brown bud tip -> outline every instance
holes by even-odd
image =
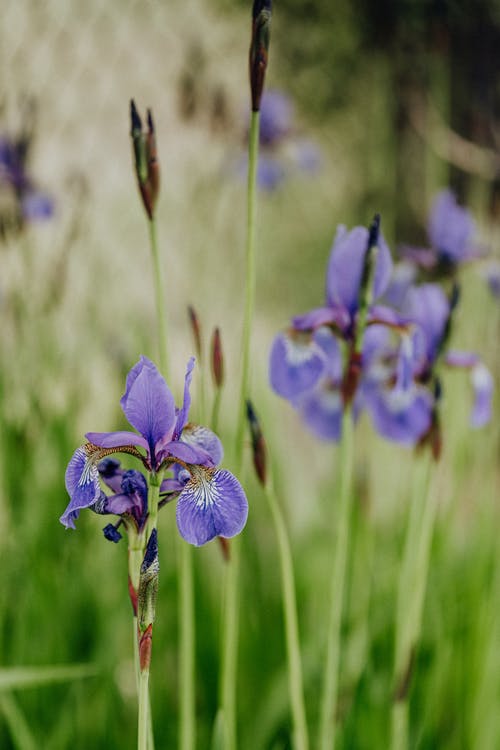
[[[224,537],[217,537],[224,561],[229,563],[230,559],[230,543],[228,539]]]
[[[154,122],[152,114],[152,111],[149,107],[147,110],[147,121],[148,131],[151,133],[155,133],[155,129]]]
[[[267,465],[267,453],[266,446],[258,418],[251,402],[248,399],[246,403],[247,414],[251,435],[254,467],[259,480],[264,487],[266,485],[267,475],[266,467]]]
[[[252,106],[252,110],[256,112],[260,110],[260,105],[264,84],[265,75],[267,67],[270,38],[270,28],[272,5],[270,0],[255,0],[253,5],[252,14],[252,35],[249,56],[249,66]]]
[[[200,323],[199,318],[193,306],[189,305],[188,308],[188,314],[193,337],[196,354],[200,363],[202,362],[202,342],[201,327]]]
[[[217,388],[221,388],[224,381],[224,363],[220,330],[217,326],[214,330],[212,338],[211,355],[212,374],[213,376],[214,382]]]

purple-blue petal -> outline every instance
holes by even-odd
[[[183,429],[180,441],[186,443],[196,449],[200,449],[206,452],[211,458],[214,466],[219,465],[222,461],[224,453],[222,443],[216,434],[211,430],[202,426],[193,424],[189,424]]]
[[[108,457],[99,462],[97,466],[98,471],[101,478],[108,487],[115,493],[121,492],[121,484],[124,471],[121,467],[120,462],[114,458]]]
[[[172,441],[165,446],[162,450],[163,456],[172,456],[188,464],[202,464],[210,466],[212,465],[212,460],[207,451],[198,446],[188,444],[182,441]]]
[[[341,437],[343,408],[341,395],[339,389],[334,387],[329,382],[317,388],[312,393],[304,395],[298,404],[299,411],[304,422],[313,434],[322,440],[333,441],[339,441]]]
[[[351,317],[348,311],[345,307],[334,304],[328,307],[316,308],[292,319],[293,328],[298,331],[303,331],[314,330],[322,326],[332,324],[337,326],[341,331],[345,331],[351,324]]]
[[[147,441],[151,454],[154,454],[154,449],[157,443],[172,433],[176,420],[174,398],[164,379],[154,364],[147,357],[141,356],[140,360],[128,373],[125,393],[120,402],[125,415],[130,423],[143,437]]]
[[[195,358],[191,357],[187,365],[184,389],[183,404],[177,415],[177,417],[173,435],[173,440],[177,440],[179,437],[188,420],[188,416],[191,403],[190,390],[190,386],[192,378],[193,370],[195,363]]]
[[[438,251],[439,255],[454,263],[459,263],[468,259],[475,254],[469,245],[475,230],[475,224],[469,211],[459,206],[453,193],[449,190],[444,190],[437,195],[432,205],[429,219],[428,230],[429,237],[434,248]]]
[[[416,278],[416,272],[415,265],[410,262],[403,261],[398,263],[394,266],[390,281],[388,286],[384,293],[383,301],[394,308],[399,309],[402,307],[406,295]]]
[[[28,221],[34,221],[45,220],[52,217],[54,210],[54,202],[48,195],[38,191],[30,190],[23,195],[21,202],[21,207],[24,218]]]
[[[364,396],[364,403],[371,416],[376,431],[384,438],[405,445],[414,445],[427,431],[431,425],[432,408],[433,404],[431,395],[423,388],[414,387],[409,392],[394,388],[371,388]]]
[[[324,354],[326,359],[325,366],[325,375],[335,383],[339,383],[342,378],[343,359],[339,343],[337,338],[329,328],[321,327],[314,332],[313,339],[314,341]]]
[[[432,363],[437,355],[442,339],[450,312],[450,303],[442,288],[436,284],[424,284],[410,289],[406,296],[403,313],[413,320],[422,330],[425,339],[428,362]]]
[[[480,363],[471,370],[471,379],[474,390],[475,398],[471,418],[471,425],[476,428],[482,427],[490,421],[492,412],[492,402],[494,386],[493,378],[491,374],[484,364]]]
[[[89,432],[84,435],[90,443],[103,448],[117,448],[127,446],[137,446],[142,447],[148,450],[149,446],[147,440],[139,435],[130,431],[118,431],[114,432]]]
[[[74,523],[78,516],[81,509],[89,507],[100,497],[101,491],[99,481],[99,473],[91,456],[83,446],[76,450],[71,459],[65,472],[65,485],[71,500],[60,519],[61,523],[68,528],[75,528]]]
[[[289,132],[291,128],[293,117],[293,105],[291,99],[286,95],[279,91],[270,89],[264,92],[261,102],[260,113],[260,129],[259,133],[260,143],[265,146],[274,145],[286,136]]]
[[[339,226],[336,234],[327,269],[326,296],[327,304],[345,307],[352,317],[358,308],[360,291],[369,236],[368,230],[364,227],[356,227],[348,233],[344,226]],[[376,258],[373,285],[373,300],[378,299],[384,292],[389,284],[392,271],[392,261],[389,249],[381,233],[378,240],[378,250]]]
[[[196,546],[201,546],[217,536],[229,538],[239,534],[245,526],[248,514],[248,503],[243,489],[236,477],[226,470],[207,470],[201,468],[193,472],[193,477],[185,486],[177,501],[176,516],[179,533],[188,542]]]
[[[275,392],[287,399],[292,399],[313,388],[316,384],[325,370],[326,364],[325,355],[312,338],[291,336],[280,332],[273,342],[270,358],[270,383]]]
[[[479,357],[473,352],[468,351],[450,350],[445,354],[444,360],[446,364],[452,367],[466,368],[467,369],[473,367],[479,363]]]

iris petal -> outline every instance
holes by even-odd
[[[179,411],[177,417],[173,435],[173,439],[177,440],[186,424],[187,423],[189,410],[191,404],[190,387],[195,360],[195,358],[191,357],[188,363],[185,379],[183,406]]]
[[[293,338],[286,334],[278,334],[273,343],[270,358],[270,380],[272,388],[281,396],[288,399],[292,399],[313,388],[319,380],[325,369],[326,363],[324,354],[314,341]]]
[[[125,415],[130,423],[143,437],[148,443],[151,453],[154,454],[154,447],[163,438],[172,432],[175,422],[175,405],[173,397],[164,379],[152,362],[142,355],[140,360],[128,373],[125,393],[120,402]]]
[[[148,450],[148,443],[146,439],[130,431],[118,431],[114,432],[105,432],[101,433],[97,432],[89,432],[84,435],[90,443],[103,448],[116,448],[133,445],[142,447]]]
[[[180,440],[197,449],[201,449],[208,453],[215,467],[222,462],[223,456],[223,447],[221,442],[217,435],[211,430],[202,426],[193,424],[189,424],[184,427]]]
[[[475,399],[473,409],[471,416],[471,425],[476,428],[481,427],[490,421],[492,410],[492,401],[494,386],[493,378],[491,374],[484,364],[480,363],[472,369],[471,378],[475,394]]]
[[[432,205],[429,221],[428,232],[432,244],[438,253],[455,264],[468,259],[475,254],[470,247],[470,241],[475,231],[475,224],[469,211],[458,205],[454,194],[449,190],[444,190],[438,194]]]
[[[214,470],[193,467],[192,480],[186,484],[177,501],[176,515],[179,532],[186,541],[196,546],[201,546],[217,536],[229,538],[241,532],[246,523],[248,512],[248,503],[243,489],[237,479],[228,470]]]
[[[99,481],[99,475],[93,454],[87,447],[83,446],[76,450],[68,465],[65,476],[66,488],[71,499],[66,509],[60,519],[61,523],[68,528],[75,528],[74,522],[78,518],[80,509],[89,507],[99,498],[101,493]]]

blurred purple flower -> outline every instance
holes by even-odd
[[[29,151],[30,141],[28,137],[23,135],[16,139],[5,136],[0,136],[0,190],[7,190],[13,195],[16,201],[19,214],[18,221],[21,225],[25,221],[30,222],[50,218],[54,211],[54,203],[48,194],[37,189],[29,172],[27,163]]]
[[[475,223],[469,211],[465,208],[459,206],[453,193],[449,190],[443,190],[437,195],[432,204],[427,229],[431,247],[425,248],[406,247],[401,248],[401,254],[404,259],[411,262],[425,273],[441,276],[450,275],[460,264],[479,258],[482,252],[472,243],[475,232]]]
[[[278,144],[291,133],[293,124],[294,112],[292,101],[287,95],[280,91],[274,90],[269,90],[264,92],[261,102],[260,113],[260,144],[263,146],[274,146]]]
[[[482,271],[483,277],[487,284],[490,291],[495,298],[500,299],[500,261],[491,261]]]
[[[248,507],[244,491],[236,478],[226,471],[217,469],[216,464],[222,459],[222,447],[217,437],[209,429],[188,424],[188,414],[191,400],[189,390],[195,358],[189,360],[185,381],[183,405],[176,409],[173,397],[165,381],[152,362],[143,356],[128,374],[125,393],[121,400],[122,409],[129,422],[138,432],[123,431],[85,434],[88,442],[76,450],[66,470],[66,487],[71,499],[60,520],[67,528],[75,528],[74,523],[81,509],[94,506],[101,498],[98,463],[112,453],[127,453],[139,459],[152,475],[173,468],[173,476],[162,483],[160,490],[178,497],[177,522],[180,534],[187,541],[196,545],[204,544],[215,536],[231,537],[240,532],[246,523]],[[108,484],[117,494],[107,507],[123,508],[133,500],[136,513],[128,510],[139,524],[147,504],[147,498],[139,494],[142,504],[138,500],[137,489],[128,493],[123,492],[124,475],[118,469],[108,477]]]

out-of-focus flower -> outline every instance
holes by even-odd
[[[490,291],[495,298],[500,299],[500,261],[492,261],[482,269],[482,274],[487,284]]]
[[[427,229],[431,247],[427,248],[419,248],[407,246],[403,246],[400,251],[403,258],[412,263],[425,274],[435,277],[440,277],[452,275],[460,265],[480,257],[481,251],[474,243],[475,223],[470,213],[466,208],[459,206],[453,193],[449,190],[443,190],[436,196],[431,207]]]
[[[316,174],[321,167],[322,156],[319,147],[311,140],[297,134],[294,107],[291,98],[282,91],[272,89],[264,92],[260,107],[259,154],[257,169],[257,183],[260,190],[275,191],[288,179],[300,174],[307,175]],[[237,161],[235,171],[243,177],[246,173],[248,161],[246,156]]]
[[[11,137],[7,135],[0,136],[0,234],[6,234],[10,231],[20,231],[26,223],[34,222],[50,218],[54,212],[54,203],[51,197],[45,192],[38,189],[29,169],[29,158],[32,136],[23,133],[18,136]]]
[[[222,457],[222,447],[216,435],[206,428],[188,424],[188,414],[191,400],[189,390],[194,364],[193,357],[188,364],[182,407],[176,409],[173,397],[165,381],[153,363],[143,356],[127,375],[126,391],[121,400],[122,409],[129,422],[138,432],[125,431],[102,433],[86,433],[87,443],[76,450],[66,470],[66,487],[71,500],[60,520],[68,528],[72,529],[81,509],[93,506],[103,500],[98,466],[103,459],[114,453],[126,453],[138,459],[152,476],[162,475],[169,468],[174,474],[161,483],[160,492],[178,498],[176,515],[179,532],[187,542],[197,545],[204,544],[216,536],[231,537],[240,532],[246,523],[248,506],[244,491],[236,478],[228,471],[216,468]],[[138,525],[143,523],[143,515],[147,506],[147,497],[139,492],[140,474],[135,471],[132,489],[132,476],[117,469],[104,479],[117,494],[105,500],[105,512],[115,512],[114,508],[133,517]],[[128,482],[127,487],[133,491],[123,491],[123,480]]]
[[[349,232],[342,225],[337,231],[327,269],[325,305],[292,319],[292,328],[275,337],[270,356],[270,381],[275,392],[290,401],[299,412],[308,428],[321,439],[338,440],[341,434],[342,413],[345,407],[355,399],[364,366],[365,324],[400,327],[405,325],[400,315],[384,306],[371,304],[383,295],[391,275],[392,263],[389,249],[378,230],[378,218],[370,230],[359,226]],[[346,347],[346,353],[341,352],[341,342]]]

